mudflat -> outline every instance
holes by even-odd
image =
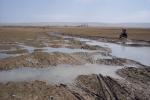
[[[150,49],[150,29],[134,28],[128,28],[127,30],[129,37],[125,44],[118,38],[122,28],[113,28],[91,27],[43,27],[35,26],[37,27],[25,26],[27,27],[19,26],[9,26],[7,27],[0,27],[0,100],[58,100],[148,100],[150,97],[150,65],[149,61],[150,57],[149,53]]]

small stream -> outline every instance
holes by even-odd
[[[111,55],[122,58],[130,59],[141,63],[142,64],[149,66],[150,66],[150,47],[135,47],[127,46],[119,44],[111,43],[100,42],[98,41],[93,40],[86,42],[88,45],[96,45],[104,47],[107,47],[111,49],[112,51]]]
[[[124,58],[133,60],[139,62],[144,65],[149,66],[150,66],[150,47],[148,46],[140,46],[142,47],[138,46],[139,47],[135,46],[126,46],[129,44],[137,44],[135,43],[142,45],[142,44],[145,45],[150,45],[145,42],[126,42],[127,45],[121,44],[121,43],[119,44],[115,43],[101,42],[97,40],[93,40],[84,38],[73,37],[69,36],[64,36],[64,38],[73,38],[79,41],[85,42],[86,44],[94,46],[98,46],[107,47],[111,49],[112,51],[111,55],[114,56],[121,58]]]

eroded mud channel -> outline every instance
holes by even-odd
[[[29,39],[22,41],[14,41],[9,42],[3,41],[0,45],[0,100],[52,100],[148,100],[150,97],[150,48],[148,43],[144,42],[134,42],[130,40],[126,44],[122,44],[117,41],[112,43],[107,41],[103,39],[95,40],[84,38],[75,37],[67,36],[62,35],[53,33],[38,33],[36,40]]]

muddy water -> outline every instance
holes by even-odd
[[[96,74],[100,74],[110,76],[116,78],[120,78],[115,72],[119,69],[123,68],[120,66],[108,66],[104,65],[90,64],[85,64],[87,65],[77,66],[65,65],[61,65],[54,67],[37,69],[35,68],[29,68],[29,67],[17,69],[12,70],[8,71],[1,71],[0,74],[0,82],[7,82],[12,81],[16,82],[25,81],[30,81],[39,80],[48,82],[49,84],[66,83],[72,83],[77,76],[82,75]]]

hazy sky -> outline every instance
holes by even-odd
[[[0,0],[0,23],[11,22],[9,23],[16,22],[115,22],[144,22],[150,22],[150,0]]]

